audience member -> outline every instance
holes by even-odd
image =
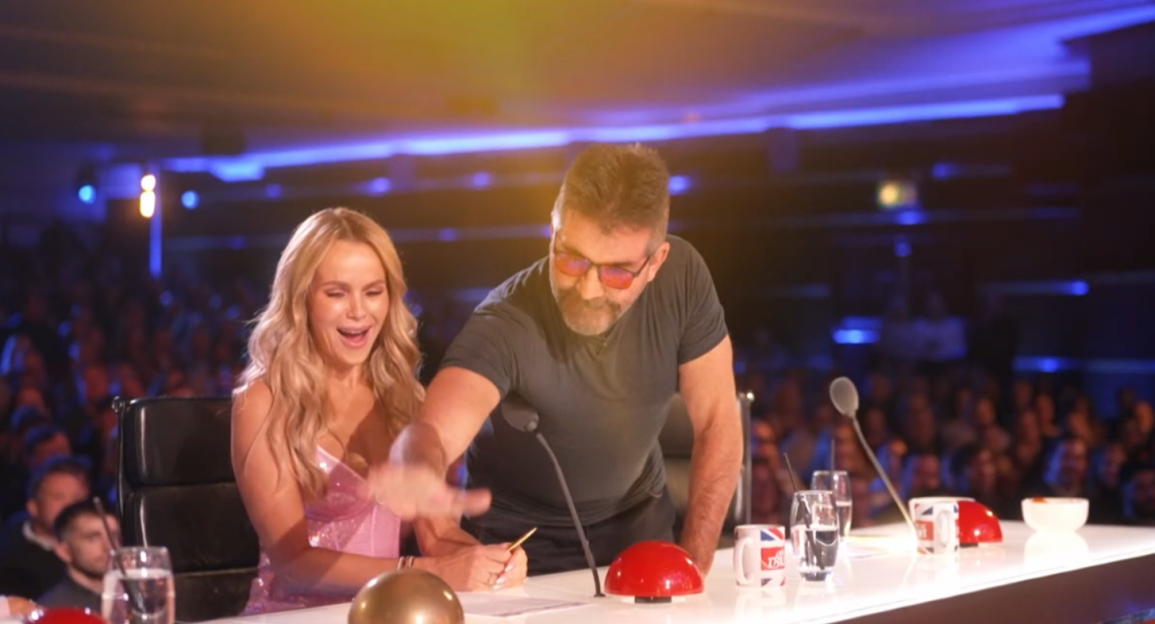
[[[17,516],[9,522],[0,541],[0,570],[8,572],[0,576],[15,586],[0,586],[0,594],[37,598],[62,579],[65,573],[65,564],[56,554],[57,542],[53,525],[64,508],[89,496],[88,468],[75,459],[63,457],[53,459],[44,464],[32,478],[27,491],[26,517]]]
[[[119,522],[113,514],[107,514],[102,520],[99,509],[92,500],[86,499],[68,506],[57,516],[54,527],[57,542],[55,551],[66,567],[66,573],[63,579],[38,599],[39,604],[48,607],[70,607],[88,609],[98,613],[101,608],[101,596],[104,575],[108,567],[112,543],[105,528],[106,522],[114,542],[119,542]]]

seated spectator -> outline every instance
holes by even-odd
[[[58,457],[64,457],[72,455],[72,445],[64,431],[52,425],[42,425],[31,429],[22,439],[22,458],[25,469],[30,473],[34,472],[49,460]]]
[[[950,458],[950,490],[961,496],[971,497],[987,506],[1000,518],[1010,518],[1016,516],[1015,506],[1019,505],[1019,500],[1004,497],[999,490],[996,455],[987,448],[978,444],[972,444],[962,448]]]
[[[908,450],[904,441],[900,438],[892,438],[877,449],[877,458],[879,462],[892,484],[901,484],[903,467]],[[870,485],[870,514],[876,514],[893,504],[890,494],[881,478],[875,478]]]
[[[1057,440],[1049,454],[1042,480],[1026,486],[1023,497],[1080,497],[1089,499],[1090,505],[1088,521],[1092,523],[1108,523],[1117,522],[1120,510],[1111,508],[1110,503],[1088,489],[1089,477],[1089,461],[1087,444],[1080,438],[1069,435]]]
[[[941,465],[939,457],[932,453],[913,453],[907,456],[904,467],[902,483],[898,486],[900,495],[904,501],[919,497],[947,495],[951,493],[946,490],[942,482]],[[886,505],[877,510],[873,517],[880,523],[903,522],[902,512],[894,504],[892,500]]]
[[[56,543],[54,524],[61,511],[68,506],[89,496],[88,468],[80,461],[70,458],[56,458],[44,464],[32,478],[27,491],[26,516],[18,516],[8,523],[0,540],[0,580],[8,586],[0,585],[0,594],[19,596],[32,599],[41,595],[65,576],[65,564],[55,553]]]
[[[781,524],[785,519],[781,503],[782,495],[774,464],[769,457],[755,457],[752,462],[751,484],[753,491],[757,491],[757,496],[753,496],[751,502],[751,521],[757,523]]]
[[[1155,527],[1155,465],[1149,464],[1129,465],[1124,471],[1123,502],[1122,522],[1129,525]]]
[[[119,543],[119,523],[114,515],[108,513],[102,521],[100,511],[92,500],[86,499],[68,506],[58,516],[54,524],[57,543],[55,550],[57,555],[66,565],[65,577],[37,600],[44,607],[72,607],[100,611],[104,575],[108,567],[111,544],[104,524],[105,520],[113,534],[113,540]]]
[[[1099,499],[1112,508],[1123,510],[1121,475],[1122,469],[1127,462],[1127,457],[1121,444],[1114,442],[1106,444],[1095,456],[1092,478],[1092,490]]]
[[[939,455],[941,447],[935,415],[931,408],[922,400],[915,401],[912,399],[906,418],[904,430],[904,437],[912,453]]]
[[[892,435],[889,424],[889,420],[884,410],[878,407],[869,407],[862,418],[862,422],[863,434],[867,442],[872,448],[876,448],[886,442]]]
[[[1047,394],[1041,393],[1036,396],[1034,404],[1034,411],[1038,416],[1041,434],[1044,440],[1052,440],[1058,438],[1063,434],[1056,421],[1056,408],[1053,398]]]
[[[939,456],[932,453],[915,453],[907,457],[904,468],[902,487],[903,498],[908,501],[913,498],[948,495],[951,493],[943,486],[941,463]]]

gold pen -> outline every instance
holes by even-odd
[[[522,536],[509,547],[507,551],[512,552],[519,547],[530,537],[536,532],[537,528],[538,527],[534,527]]]

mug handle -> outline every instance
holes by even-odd
[[[743,585],[750,583],[752,579],[744,575],[744,549],[748,546],[756,541],[751,537],[744,537],[738,541],[735,551],[738,565],[734,566],[738,582]]]

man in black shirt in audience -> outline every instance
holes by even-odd
[[[111,545],[104,526],[106,520],[114,538],[119,543],[119,524],[115,516],[108,513],[103,521],[94,502],[86,499],[68,507],[60,513],[55,522],[57,540],[56,553],[67,566],[65,578],[36,601],[43,607],[70,607],[90,609],[100,613],[103,578],[108,566]]]

